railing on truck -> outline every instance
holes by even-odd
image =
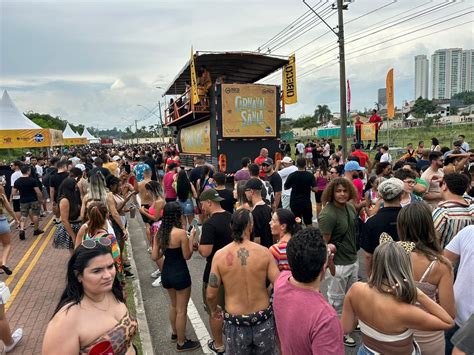
[[[191,97],[190,88],[188,88],[185,93],[178,97],[171,103],[165,108],[165,125],[171,125],[177,121],[192,115],[197,114],[201,115],[210,113],[209,104],[209,97],[206,95],[199,95],[200,101],[194,105],[191,101]]]

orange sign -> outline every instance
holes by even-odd
[[[394,107],[394,84],[393,73],[394,71],[392,67],[387,74],[386,81],[386,88],[387,110],[387,116],[389,119],[393,119],[395,114]]]
[[[268,85],[246,84],[222,84],[222,136],[227,138],[264,137],[276,137],[276,133],[277,104],[276,99],[277,87]]]
[[[36,148],[56,146],[63,144],[62,135],[61,131],[46,129],[24,129],[22,130],[0,130],[0,148],[6,149],[13,148]]]
[[[363,124],[361,127],[361,140],[375,140],[376,128],[375,129],[376,125],[375,123],[366,123],[368,124]]]

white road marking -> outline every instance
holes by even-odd
[[[194,329],[196,335],[201,345],[202,351],[205,354],[215,354],[207,347],[208,341],[211,337],[203,321],[200,316],[198,311],[193,302],[191,298],[190,298],[188,303],[187,314],[190,321]]]

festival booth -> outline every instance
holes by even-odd
[[[88,144],[88,140],[87,139],[80,136],[75,132],[72,129],[69,124],[68,122],[64,131],[63,130],[64,145],[66,146],[79,145],[83,145]]]
[[[11,99],[6,90],[5,90],[0,101],[0,149],[23,148],[50,148],[54,146],[59,146],[63,145],[63,136],[61,130],[49,129],[44,129],[32,121],[19,111]]]
[[[317,130],[317,137],[319,138],[340,137],[341,133],[341,129],[340,127],[335,125],[330,121],[328,124],[321,128]],[[350,136],[354,134],[354,127],[349,125],[346,129],[347,135]]]
[[[87,128],[84,128],[84,130],[81,136],[82,137],[87,139],[90,145],[91,144],[98,144],[100,143],[100,139],[95,137],[89,132]]]

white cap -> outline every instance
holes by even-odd
[[[281,160],[281,163],[292,163],[293,161],[290,157],[286,156]]]
[[[83,172],[87,169],[86,168],[84,164],[76,164],[75,167],[78,168]]]
[[[117,155],[116,155],[111,159],[115,161],[121,160],[121,157]]]

